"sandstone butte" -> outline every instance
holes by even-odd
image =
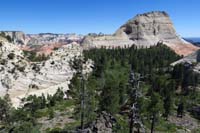
[[[149,47],[153,45],[155,45],[159,42],[161,42],[169,47],[173,50],[178,54],[181,55],[186,56],[194,52],[199,48],[188,42],[184,40],[177,34],[172,22],[169,16],[166,12],[160,11],[156,11],[154,12],[150,12],[142,14],[140,14],[131,19],[126,23],[119,28],[113,35],[89,36],[85,37],[85,38],[82,45],[83,45],[85,49],[97,47],[95,48],[105,47],[109,48],[118,47],[129,47],[134,44],[138,47]]]

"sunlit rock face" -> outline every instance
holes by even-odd
[[[158,41],[162,41],[175,42],[175,43],[180,42],[179,38],[176,34],[175,30],[173,27],[173,25],[168,15],[164,12],[151,12],[149,13],[141,14],[128,21],[125,25],[121,26],[119,30],[116,33],[116,35],[118,35],[120,31],[121,32],[127,35],[129,39],[133,40],[138,46],[143,46],[147,47],[153,45],[155,45]]]
[[[174,27],[172,22],[169,16],[166,12],[162,12],[158,11],[156,12],[151,12],[137,15],[132,19],[131,19],[117,30],[114,35],[89,36],[85,38],[84,42],[83,40],[83,45],[88,48],[98,47],[96,48],[98,48],[103,46],[112,48],[113,47],[123,47],[128,46],[128,47],[134,44],[138,47],[149,47],[153,45],[155,45],[159,42],[161,42],[165,44],[174,50],[177,54],[182,55],[186,55],[190,54],[198,49],[198,48],[190,43],[185,41],[179,36],[177,34]]]

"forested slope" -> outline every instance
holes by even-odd
[[[32,96],[23,100],[28,103],[20,109],[14,109],[10,108],[9,104],[4,104],[7,100],[1,100],[2,109],[0,111],[4,117],[0,118],[3,123],[4,127],[2,131],[11,131],[15,132],[28,130],[28,124],[32,129],[30,130],[40,131],[51,132],[61,132],[84,131],[82,130],[96,132],[101,130],[102,124],[112,132],[126,133],[131,129],[142,132],[145,131],[169,132],[186,131],[184,130],[198,132],[199,126],[197,119],[199,119],[199,114],[192,109],[199,107],[200,102],[199,81],[199,77],[193,72],[191,68],[186,65],[182,64],[173,67],[169,65],[181,58],[166,46],[160,44],[147,48],[138,49],[133,46],[129,48],[102,49],[94,49],[83,52],[84,58],[79,58],[71,64],[73,68],[77,70],[77,73],[71,81],[67,95],[72,98],[67,100],[61,99],[64,95],[60,88],[54,96],[47,96],[49,98]],[[94,62],[93,72],[88,75],[82,75],[82,64],[88,59],[92,59]],[[111,115],[113,120],[109,124],[101,123],[97,123],[102,120],[101,113]],[[59,124],[57,126],[45,129],[43,121],[40,120],[46,118],[53,126],[56,120]],[[58,122],[58,118],[62,114],[62,122]],[[177,123],[176,119],[184,122],[182,123]],[[184,125],[185,120],[190,124]],[[71,121],[66,122],[66,118]]]

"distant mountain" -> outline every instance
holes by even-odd
[[[66,45],[72,43],[78,43],[78,44],[82,41],[83,37],[82,35],[70,34],[59,34],[49,33],[31,34],[25,34],[24,32],[18,31],[1,31],[0,33],[3,34],[5,34],[5,36],[9,36],[12,42],[13,43],[19,46],[23,50],[31,51],[35,51],[41,53],[50,54],[54,48],[63,47],[61,46]]]
[[[131,19],[117,30],[114,35],[89,36],[84,39],[83,44],[89,48],[97,47],[102,47],[102,46],[110,48],[115,47],[121,47],[130,46],[134,44],[138,47],[149,47],[158,43],[159,42],[161,42],[169,47],[174,50],[177,54],[182,55],[186,55],[190,54],[198,49],[197,47],[188,42],[184,40],[178,35],[177,35],[172,22],[170,19],[169,15],[165,12],[157,11],[153,12],[150,12],[142,14],[139,14],[132,19]]]
[[[75,42],[79,42],[83,37],[82,35],[70,34],[61,34],[47,33],[31,34],[25,34],[24,32],[20,31],[0,31],[1,34],[5,34],[6,36],[10,36],[11,39],[13,43],[20,45],[42,45],[56,43],[70,43],[74,41]]]
[[[185,40],[189,42],[194,44],[195,45],[200,47],[200,37],[193,37],[189,38],[184,38]]]

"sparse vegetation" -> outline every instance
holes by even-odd
[[[49,56],[44,55],[46,54],[41,54],[37,55],[37,52],[31,51],[22,51],[24,52],[24,56],[28,59],[33,62],[40,62],[45,61],[49,59]]]

